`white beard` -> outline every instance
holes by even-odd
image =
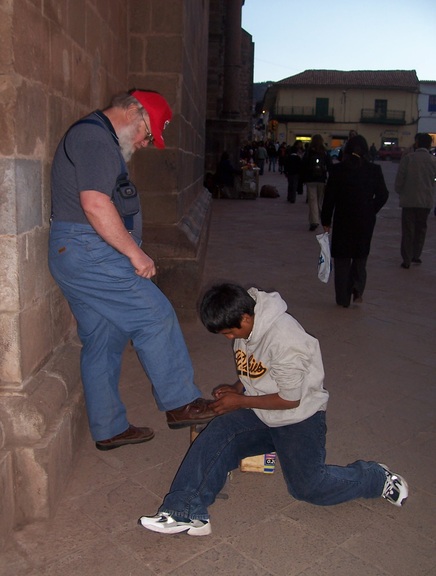
[[[137,133],[139,123],[135,124],[132,124],[122,128],[118,132],[119,145],[121,150],[121,153],[125,161],[128,162],[131,158],[136,149],[133,144],[133,141]]]

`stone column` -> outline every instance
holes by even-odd
[[[240,84],[241,60],[241,16],[242,4],[241,0],[226,0],[226,26],[225,49],[224,74],[223,113],[226,118],[237,118],[239,114]]]
[[[144,215],[143,248],[158,264],[157,284],[170,299],[180,317],[191,318],[196,317],[196,304],[200,287],[206,249],[210,212],[210,195],[204,186],[204,165],[209,6],[201,0],[158,0],[151,2],[135,2],[131,4],[130,21],[130,44],[136,56],[129,61],[129,84],[159,91],[166,97],[173,111],[173,119],[165,131],[166,150],[149,149],[138,153],[132,160],[134,181],[140,191]]]
[[[87,429],[79,369],[80,348],[75,337],[75,325],[68,305],[50,275],[47,263],[50,209],[50,164],[56,145],[69,124],[90,110],[106,103],[108,95],[102,92],[99,80],[103,75],[106,85],[121,87],[125,82],[122,67],[127,51],[122,45],[126,24],[124,0],[112,0],[111,5],[118,18],[98,17],[92,1],[85,3],[40,3],[9,0],[0,4],[0,68],[1,72],[0,113],[0,346],[0,549],[14,528],[51,515],[68,480],[78,448]],[[85,43],[85,34],[91,39]]]

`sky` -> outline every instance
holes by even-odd
[[[415,70],[419,80],[436,80],[436,0],[246,0],[242,10],[242,27],[251,35],[255,45],[254,82],[278,81],[309,69],[354,70]]]

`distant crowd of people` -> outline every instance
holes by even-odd
[[[241,173],[244,166],[257,166],[261,177],[267,170],[285,175],[287,179],[287,201],[295,204],[298,194],[302,195],[305,187],[310,232],[317,230],[321,224],[325,232],[331,233],[331,253],[334,263],[334,279],[337,305],[348,307],[352,298],[355,303],[360,303],[366,286],[366,266],[377,214],[386,203],[389,195],[380,165],[376,163],[377,151],[374,143],[369,147],[364,137],[351,130],[338,155],[338,163],[333,161],[320,134],[313,135],[309,144],[297,139],[291,146],[271,140],[264,142],[253,142],[243,147],[240,152],[240,165],[236,168],[231,165],[228,153],[224,152],[217,169],[218,183],[229,195],[236,175]],[[411,264],[420,264],[426,233],[428,216],[434,205],[434,184],[436,177],[436,157],[428,153],[433,142],[431,136],[425,133],[417,133],[413,146],[405,151],[400,163],[395,183],[395,189],[399,196],[402,211],[401,268],[409,269]]]

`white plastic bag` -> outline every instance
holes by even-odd
[[[316,238],[320,246],[320,252],[318,264],[318,277],[321,282],[327,283],[329,279],[331,268],[331,259],[330,248],[329,235],[326,231],[325,233],[316,235]]]

